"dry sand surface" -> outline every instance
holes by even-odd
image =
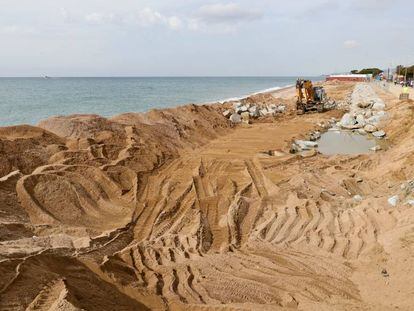
[[[288,112],[275,118],[255,121],[250,125],[232,126],[221,113],[229,104],[200,106],[192,105],[140,114],[129,113],[107,119],[92,114],[50,118],[36,126],[0,127],[0,310],[277,310],[288,309],[311,310],[411,310],[414,303],[414,207],[407,203],[414,190],[414,152],[413,103],[399,101],[395,88],[385,89],[373,84],[373,88],[387,105],[388,118],[384,125],[390,147],[385,151],[357,156],[289,155],[291,140],[303,137],[333,117],[341,117],[343,111],[295,116],[293,89],[251,98],[251,102],[266,101],[288,104]],[[344,100],[353,92],[354,84],[330,83],[325,85],[328,94],[337,100]],[[386,201],[395,194],[401,198],[395,207]]]

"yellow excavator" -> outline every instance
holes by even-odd
[[[310,111],[324,112],[327,108],[328,99],[325,91],[323,87],[318,86],[314,87],[311,80],[298,79],[296,83],[297,97],[297,101],[296,106],[297,110],[297,114],[303,114]]]

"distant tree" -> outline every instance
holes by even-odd
[[[406,75],[408,79],[409,78],[413,78],[414,76],[414,66],[406,67],[399,65],[396,69],[397,74],[404,76]]]
[[[372,74],[374,77],[378,75],[384,71],[378,68],[365,68],[361,70],[360,69],[359,74]]]
[[[357,74],[360,72],[357,70],[351,70],[351,74]]]

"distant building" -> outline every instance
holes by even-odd
[[[327,76],[326,81],[333,81],[335,80],[340,81],[344,81],[366,82],[371,80],[372,76],[371,74],[346,74],[342,75],[331,75]]]

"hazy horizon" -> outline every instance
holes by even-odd
[[[409,35],[414,30],[412,14],[414,4],[407,0],[355,0],[345,1],[333,0],[297,1],[293,2],[262,0],[255,1],[253,6],[248,0],[234,1],[220,1],[179,0],[174,2],[121,0],[116,3],[106,0],[56,0],[45,0],[34,2],[30,0],[3,0],[0,15],[0,37],[3,47],[0,51],[0,77],[36,77],[45,75],[56,77],[255,77],[290,76],[316,76],[375,66],[383,69],[414,62],[414,44]]]

